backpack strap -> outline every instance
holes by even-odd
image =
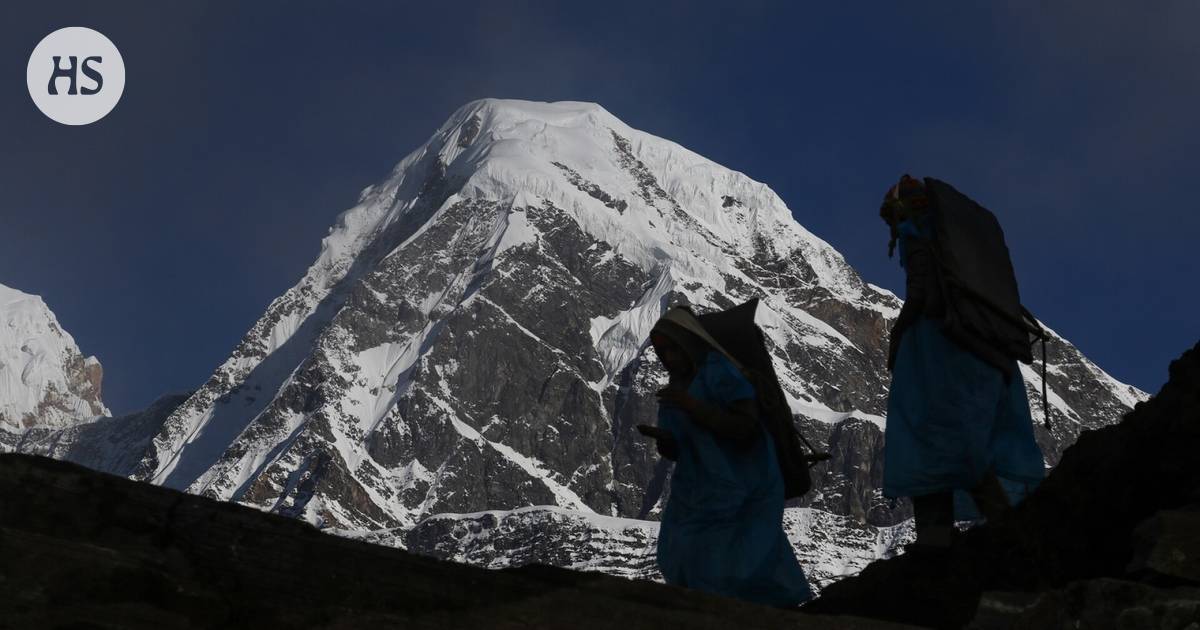
[[[788,420],[785,425],[790,433],[794,434],[808,451],[807,455],[802,453],[802,458],[809,469],[818,463],[831,459],[831,453],[818,451],[806,437],[802,431],[796,427],[792,419],[792,413],[772,367],[768,373],[755,369],[749,370],[755,390],[761,394],[767,388],[771,388],[779,400],[771,400],[772,396],[760,396],[760,402],[764,407],[774,407],[774,402],[782,405],[786,413]],[[768,413],[776,410],[768,408]],[[761,344],[761,330],[759,334]]]

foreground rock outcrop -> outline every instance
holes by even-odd
[[[858,576],[830,586],[807,611],[825,614],[853,614],[926,626],[993,628],[1200,628],[1200,348],[1199,344],[1170,365],[1170,380],[1152,400],[1139,404],[1121,423],[1083,434],[1065,453],[1060,464],[1028,500],[992,524],[967,532],[944,557],[910,554],[872,564]]]
[[[328,535],[301,521],[100,473],[72,464],[37,456],[0,455],[0,628],[228,628],[232,627],[421,628],[750,628],[900,628],[895,624],[861,619],[814,617],[752,605],[658,584],[541,566],[491,571]]]

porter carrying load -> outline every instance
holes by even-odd
[[[1002,229],[994,214],[945,182],[927,176],[924,180],[924,200],[919,196],[906,203],[916,206],[926,204],[933,233],[932,245],[944,308],[941,325],[942,332],[954,342],[1005,373],[1007,379],[1015,377],[1013,360],[1028,364],[1033,361],[1031,346],[1036,340],[1042,343],[1042,393],[1045,425],[1050,423],[1046,380],[1046,331],[1021,303],[1014,271]],[[921,207],[903,207],[903,202],[889,211],[901,214],[914,214],[923,211]]]
[[[663,318],[685,327],[706,341],[732,363],[754,387],[764,428],[771,437],[785,485],[785,498],[799,498],[812,489],[810,466],[829,458],[828,453],[818,453],[795,427],[791,410],[778,380],[761,329],[753,322],[759,299],[754,298],[738,306],[722,311],[696,316],[684,307],[676,307],[665,314]]]

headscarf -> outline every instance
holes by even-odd
[[[889,225],[890,231],[889,249],[888,254],[890,259],[894,254],[895,248],[900,235],[899,226],[901,222],[924,215],[929,205],[929,201],[922,181],[905,174],[898,183],[889,188],[880,206],[880,217]]]
[[[694,374],[709,350],[708,344],[698,336],[673,322],[661,318],[653,328],[650,335],[652,343],[660,353],[663,344],[671,344],[679,348],[691,367],[688,375]],[[671,374],[672,380],[685,376],[681,374]]]
[[[691,364],[693,373],[698,369],[708,352],[717,351],[726,356],[736,368],[741,369],[740,363],[722,347],[705,329],[691,309],[685,306],[676,306],[668,310],[654,325],[650,335],[652,344],[658,345],[656,337],[674,344],[680,348]]]

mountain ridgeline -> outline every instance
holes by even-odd
[[[760,297],[758,317],[798,424],[834,457],[816,468],[816,490],[787,511],[784,527],[818,586],[860,569],[908,538],[907,509],[880,496],[883,426],[889,378],[884,364],[888,331],[901,303],[894,294],[864,282],[834,249],[802,227],[785,204],[766,186],[663,139],[632,129],[595,104],[490,100],[469,103],[338,218],[305,276],[271,305],[212,376],[182,403],[120,424],[130,452],[111,472],[300,519],[344,535],[490,567],[537,562],[653,578],[653,545],[670,470],[633,426],[655,421],[655,391],[667,381],[647,341],[649,329],[668,305],[685,302],[704,312]],[[1116,381],[1056,335],[1049,348],[1049,403],[1057,418],[1052,430],[1036,429],[1050,466],[1083,430],[1115,422],[1146,394]],[[1040,420],[1042,384],[1037,370],[1021,366],[1036,419]]]

